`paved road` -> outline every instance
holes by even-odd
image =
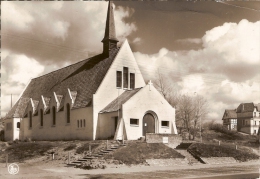
[[[117,168],[113,168],[102,170],[84,170],[75,168],[67,167],[63,164],[59,166],[49,163],[45,165],[28,165],[20,164],[20,171],[18,175],[11,175],[7,172],[7,168],[2,164],[0,164],[0,179],[11,178],[31,178],[38,179],[36,178],[46,179],[50,178],[55,179],[71,178],[90,179],[114,179],[112,178],[121,179],[141,179],[174,178],[180,179],[189,178],[212,179],[226,178],[229,179],[247,179],[258,178],[259,176],[258,172],[260,163],[256,162],[254,163],[246,163],[219,165],[203,165],[192,166],[158,167],[133,167]]]

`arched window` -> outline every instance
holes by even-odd
[[[17,122],[17,128],[20,128],[20,122]]]
[[[29,111],[29,127],[32,128],[32,111]]]
[[[67,103],[66,108],[67,116],[66,114],[67,119],[67,123],[70,123],[70,105],[71,104]]]
[[[53,116],[52,115],[53,119],[53,125],[56,125],[56,109],[53,105],[52,110],[52,114]]]
[[[43,126],[43,109],[40,109],[40,125]]]
[[[82,128],[82,120],[80,120],[80,125]]]

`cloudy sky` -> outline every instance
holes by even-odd
[[[118,39],[121,43],[127,38],[133,51],[140,68],[146,80],[155,79],[158,71],[167,79],[168,83],[174,86],[180,93],[191,95],[197,94],[202,95],[207,99],[210,110],[208,116],[209,120],[221,121],[224,109],[233,109],[243,102],[260,102],[260,2],[246,1],[247,2],[218,1],[160,2],[115,1],[115,20]],[[31,78],[39,76],[102,52],[102,45],[101,41],[104,35],[107,6],[107,2],[88,2],[84,1],[64,2],[60,1],[50,2],[31,1],[27,2],[15,1],[2,1],[1,6],[1,99],[1,113],[3,117],[10,108],[10,94],[13,94],[13,104],[17,98]]]

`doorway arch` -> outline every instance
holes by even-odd
[[[158,131],[158,118],[155,112],[151,111],[147,111],[143,117],[143,136],[147,135],[145,134],[148,133],[157,133]]]

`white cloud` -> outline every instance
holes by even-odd
[[[181,39],[177,40],[177,42],[184,43],[200,44],[202,43],[202,39],[198,38],[188,38],[186,39]]]

